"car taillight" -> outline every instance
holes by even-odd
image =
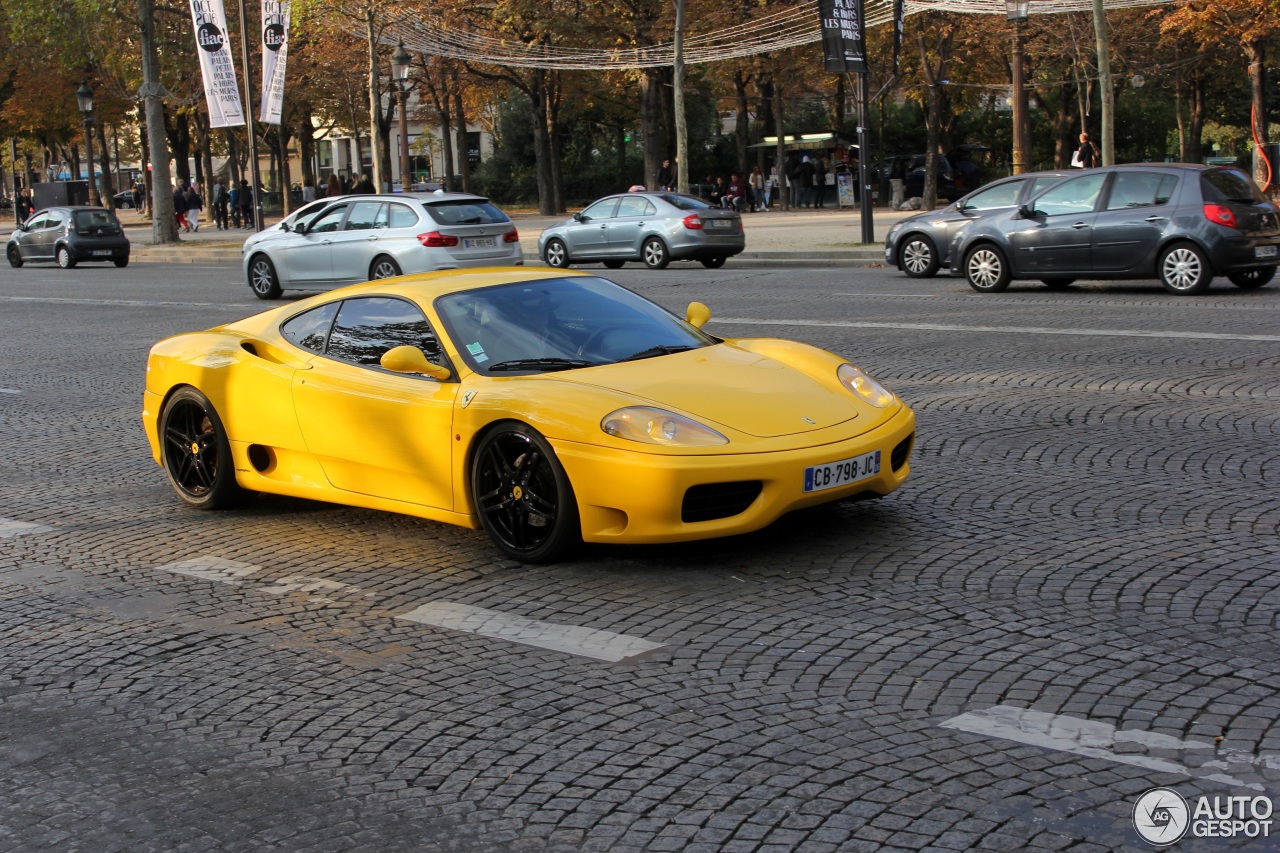
[[[692,230],[699,230],[703,229],[703,222],[697,214],[691,214],[683,218],[683,226]]]
[[[457,246],[459,241],[456,236],[442,234],[437,231],[417,235],[418,242],[427,247],[446,247]]]
[[[1203,206],[1204,216],[1212,222],[1233,228],[1239,227],[1233,211],[1229,208],[1223,205],[1207,203]]]
[[[519,238],[518,229],[512,229],[511,231],[504,234],[503,239],[503,243],[519,243]]]

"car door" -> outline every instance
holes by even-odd
[[[1176,175],[1151,171],[1125,171],[1115,173],[1093,228],[1092,260],[1095,272],[1123,273],[1138,270],[1154,270],[1154,255],[1172,215],[1170,202],[1179,181]]]
[[[34,223],[34,227],[29,228],[33,259],[47,260],[54,257],[57,239],[61,233],[64,220],[64,216],[60,211],[48,210]]]
[[[1007,219],[1014,274],[1031,276],[1067,273],[1088,273],[1091,269],[1092,230],[1096,217],[1095,209],[1109,173],[1094,170],[1054,185],[1027,204],[1033,207],[1034,215],[1029,218],[1015,215]]]
[[[597,201],[584,210],[574,221],[566,227],[566,242],[570,254],[573,259],[598,257],[606,253],[608,248],[608,229],[620,198],[616,196]]]
[[[608,246],[608,254],[612,257],[639,257],[641,240],[647,225],[657,214],[657,208],[649,199],[639,195],[629,195],[621,197],[614,216],[608,223],[608,227],[605,232]]]
[[[381,216],[386,205],[383,201],[355,201],[350,204],[350,210],[340,230],[332,232],[331,257],[333,281],[339,284],[362,282],[368,280],[372,261],[379,251],[378,246],[380,231],[385,231],[386,218]],[[383,227],[379,229],[380,217]]]
[[[379,366],[379,358],[390,348],[406,344],[420,347],[434,363],[446,363],[438,337],[418,306],[399,297],[371,296],[343,300],[327,336],[323,356],[312,361],[310,370],[297,373],[293,388],[294,405],[309,452],[317,458],[331,484],[341,490],[452,511],[452,416],[459,383],[387,371]]]
[[[46,213],[39,213],[34,215],[28,220],[23,229],[18,232],[17,241],[22,259],[29,261],[41,259],[40,250],[39,234],[46,226]]]
[[[293,284],[328,283],[333,280],[332,250],[334,234],[339,231],[349,206],[344,203],[336,205],[321,213],[303,233],[295,231],[285,236],[277,246],[273,245],[269,249],[274,261],[278,258],[277,271],[282,281]]]

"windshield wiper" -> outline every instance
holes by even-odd
[[[554,357],[543,357],[502,361],[488,367],[489,372],[498,371],[530,369],[563,370],[596,365],[597,362],[577,359]]]
[[[621,362],[644,359],[658,356],[686,351],[696,347],[689,345],[657,345],[638,352],[619,360]]]

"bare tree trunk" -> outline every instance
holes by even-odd
[[[1268,126],[1266,110],[1265,87],[1266,72],[1264,67],[1265,51],[1265,43],[1260,40],[1245,43],[1245,52],[1249,62],[1248,70],[1251,89],[1251,132],[1255,143],[1267,143]],[[1261,188],[1268,185],[1269,171],[1265,158],[1260,149],[1255,159],[1254,180]],[[1270,176],[1273,185],[1280,176]]]
[[[368,50],[368,85],[371,133],[371,161],[373,174],[372,178],[375,189],[379,192],[383,191],[385,181],[389,183],[389,162],[384,166],[384,149],[387,145],[387,137],[381,117],[381,96],[379,83],[378,30],[374,5],[368,3],[365,8],[366,30]]]
[[[471,192],[470,149],[467,126],[458,76],[455,70],[454,75],[453,104],[453,111],[456,123],[455,127],[458,155],[458,167],[462,192]]]
[[[99,196],[103,205],[112,210],[115,208],[113,183],[110,178],[111,174],[111,166],[104,125],[102,122],[95,122],[98,142],[97,149],[100,153],[98,177]]]
[[[644,171],[643,184],[652,189],[656,188],[656,176],[663,158],[660,113],[662,99],[660,90],[661,78],[657,69],[646,69],[641,72],[640,98],[641,102],[641,130],[643,142]]]
[[[310,107],[300,110],[296,134],[299,140],[299,148],[302,178],[305,186],[309,182],[314,186],[317,182],[317,177],[314,166],[315,154],[316,149],[312,116]]]
[[[207,114],[197,110],[193,117],[196,129],[197,140],[199,147],[203,174],[204,192],[207,203],[212,201],[207,197],[214,178],[212,160],[211,143],[212,135]]]
[[[735,140],[739,175],[745,182],[745,177],[750,171],[747,155],[750,138],[749,102],[747,94],[747,85],[750,77],[741,70],[734,72],[735,102],[737,117],[735,129]]]
[[[777,195],[779,195],[780,209],[785,212],[790,209],[790,195],[786,173],[784,117],[782,86],[778,71],[779,65],[775,63],[774,82],[772,94],[773,100],[773,114],[777,141],[775,151],[775,166],[778,179]]]
[[[169,153],[165,144],[166,137],[162,97],[166,94],[159,80],[158,62],[154,36],[154,0],[136,0],[142,56],[143,84],[139,93],[144,99],[144,112],[147,129],[148,153],[151,163],[151,192],[149,199],[152,218],[152,240],[154,244],[179,242],[174,216],[170,189]]]
[[[555,213],[555,195],[552,165],[552,150],[548,134],[549,110],[546,71],[542,69],[535,69],[533,76],[533,83],[528,93],[533,105],[533,131],[540,213],[547,215]]]
[[[930,64],[923,35],[917,36],[927,90],[925,179],[922,196],[922,208],[930,210],[936,208],[937,194],[937,160],[940,132],[942,105],[941,81],[944,79],[955,28],[951,28],[939,36],[937,65]]]

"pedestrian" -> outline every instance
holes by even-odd
[[[188,204],[185,191],[181,181],[175,184],[173,195],[173,204],[176,228],[185,231],[189,230],[186,215]]]
[[[786,158],[784,174],[787,180],[787,186],[789,203],[789,207],[793,209],[798,208],[800,203],[799,165],[798,161],[794,155],[790,155]]]
[[[709,191],[709,201],[714,205],[724,207],[724,200],[726,193],[726,186],[723,177],[717,176]]]
[[[814,186],[815,167],[810,157],[805,155],[797,169],[800,194],[799,207],[812,207]]]
[[[825,207],[827,180],[829,172],[825,156],[819,156],[814,163],[814,187],[815,191],[814,204],[815,207]]]
[[[204,205],[204,201],[200,191],[200,185],[192,183],[186,193],[186,199],[188,208],[187,213],[187,220],[190,230],[197,233],[199,229],[199,220],[201,211]]]
[[[777,193],[779,186],[778,169],[776,164],[770,167],[770,173],[766,181],[764,189],[764,199],[766,211],[771,203],[773,195]]]
[[[25,223],[35,211],[35,206],[32,200],[30,188],[23,188],[20,193],[16,203],[16,212],[19,223]]]
[[[353,190],[353,194],[375,194],[376,190],[371,180],[367,175],[362,173],[360,176],[355,188]]]
[[[1082,132],[1079,137],[1080,145],[1073,154],[1071,164],[1073,168],[1089,169],[1096,166],[1100,157],[1100,153],[1096,145],[1091,139],[1087,132]]]
[[[907,164],[908,158],[902,155],[895,155],[892,159],[889,175],[891,191],[890,210],[900,210],[905,200],[905,179],[907,172]]]
[[[250,188],[247,180],[241,179],[237,201],[240,217],[244,228],[251,229],[255,227],[254,208],[254,191]]]
[[[722,206],[740,213],[747,193],[747,187],[737,174],[733,173],[725,187],[725,193],[722,199]]]
[[[212,191],[211,206],[217,230],[228,230],[228,213],[229,195],[220,178],[216,178]]]
[[[315,182],[314,178],[309,177],[304,180],[302,191],[302,203],[305,204],[315,201],[317,197]]]
[[[239,202],[240,187],[233,180],[232,185],[228,192],[229,206],[229,212],[232,226],[239,229],[241,225]]]
[[[342,186],[338,177],[336,174],[330,174],[327,181],[327,190],[325,194],[325,198],[333,198],[343,194]]]
[[[752,209],[756,211],[764,212],[767,208],[765,193],[765,178],[759,165],[754,165],[748,179],[748,184],[750,188],[752,196]]]
[[[131,193],[134,209],[141,214],[142,204],[142,197],[143,195],[140,182],[136,182],[133,184]]]
[[[670,159],[664,159],[656,175],[656,190],[668,192],[674,189],[675,180]]]

